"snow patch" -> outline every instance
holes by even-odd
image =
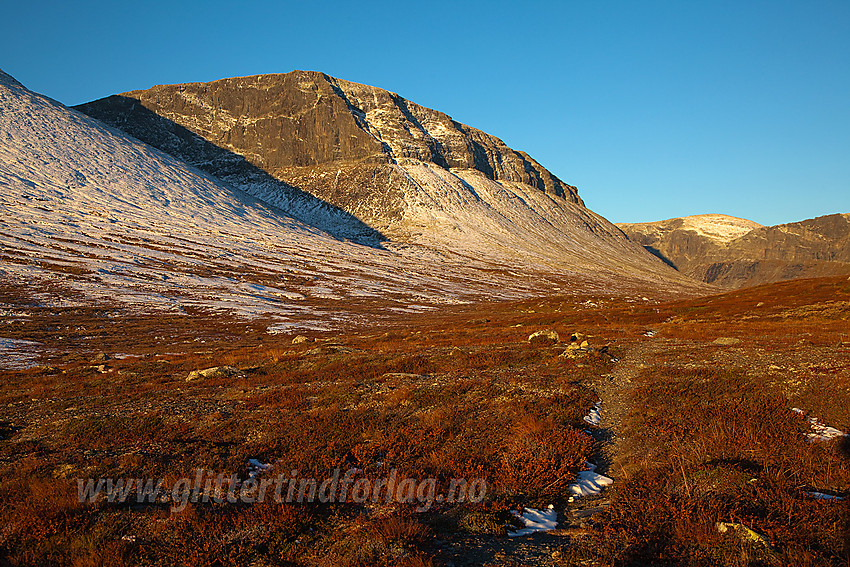
[[[600,493],[604,488],[613,484],[613,480],[610,478],[595,472],[597,466],[590,463],[586,463],[586,470],[579,472],[574,483],[568,486],[568,491],[575,497],[582,497],[596,495]]]
[[[516,531],[507,533],[511,537],[523,536],[542,531],[550,531],[556,529],[557,525],[557,513],[552,504],[545,509],[524,508],[522,513],[514,511],[513,514],[524,523],[525,527]]]
[[[811,430],[812,431],[806,434],[808,440],[814,442],[828,441],[834,439],[847,436],[847,434],[835,428],[821,424],[817,418],[810,416],[806,419],[810,425]],[[793,411],[801,415],[805,415],[805,411],[799,408],[792,408]]]
[[[601,400],[596,402],[593,408],[589,411],[588,415],[584,416],[583,420],[591,425],[595,426],[599,426],[601,419],[600,407],[601,405]]]

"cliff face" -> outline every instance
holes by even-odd
[[[349,211],[376,228],[384,229],[401,218],[407,174],[392,166],[426,162],[447,169],[473,169],[492,180],[521,183],[581,205],[576,188],[562,182],[526,154],[507,147],[500,139],[454,121],[446,114],[417,105],[389,91],[333,78],[319,72],[295,71],[291,73],[224,79],[215,82],[156,86],[148,90],[134,91],[81,105],[78,109],[218,176],[223,169],[232,168],[233,156],[241,156],[251,165],[279,180]],[[192,137],[174,131],[176,124],[215,146],[201,153]],[[156,124],[151,114],[171,122]],[[172,131],[172,135],[163,135],[163,129]],[[227,150],[218,155],[215,149]]]
[[[618,225],[630,238],[689,276],[702,281],[729,287],[740,287],[802,277],[814,277],[850,273],[850,214],[834,214],[798,222],[768,227],[742,219],[720,215],[702,215],[649,223],[623,224]]]

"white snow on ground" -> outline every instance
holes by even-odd
[[[807,419],[812,431],[806,434],[808,439],[813,442],[818,441],[828,441],[837,438],[847,436],[847,434],[835,428],[824,425],[819,422],[817,418],[810,416]],[[793,411],[804,416],[805,411],[798,408],[792,408]]]
[[[549,505],[547,509],[542,509],[524,508],[522,513],[516,512],[512,513],[523,522],[526,527],[515,531],[507,533],[511,537],[523,536],[542,531],[550,531],[556,529],[557,525],[557,513],[553,505]]]
[[[600,410],[601,400],[594,405],[589,412],[587,416],[584,416],[583,420],[591,425],[596,426],[600,425],[601,417]]]
[[[642,248],[624,238],[620,230],[603,218],[582,206],[524,184],[501,180],[496,182],[475,169],[446,169],[430,164],[413,160],[402,160],[397,168],[412,181],[405,190],[406,205],[403,219],[396,228],[409,241],[436,248],[451,248],[477,258],[501,259],[512,258],[522,261],[518,264],[544,270],[568,270],[575,274],[591,272],[616,278],[629,274],[653,279],[678,278],[678,274],[653,261],[647,262]]]
[[[722,242],[727,242],[744,235],[754,229],[762,227],[759,223],[745,219],[719,214],[706,214],[683,217],[684,222],[682,228],[693,230],[699,234],[709,237]]]
[[[35,367],[40,355],[40,350],[43,345],[37,342],[17,339],[4,338],[0,338],[0,370],[18,370]]]
[[[613,484],[613,480],[610,478],[595,472],[597,466],[590,463],[586,463],[586,470],[579,472],[575,482],[568,487],[568,491],[575,497],[581,497],[599,494],[606,486]]]

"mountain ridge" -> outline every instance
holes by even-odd
[[[705,282],[733,288],[803,277],[815,277],[850,273],[850,214],[836,213],[811,219],[771,226],[763,226],[748,220],[724,215],[697,215],[646,223],[618,223],[619,227],[633,240],[672,266],[694,278]],[[700,230],[697,221],[714,216],[722,216],[733,229],[722,239]]]

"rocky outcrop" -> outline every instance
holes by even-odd
[[[704,215],[671,219],[654,223],[622,224],[618,225],[630,238],[669,264],[687,275],[705,282],[734,288],[796,278],[813,277],[850,273],[850,214],[834,214],[798,222],[768,227],[742,219],[720,215]]]

